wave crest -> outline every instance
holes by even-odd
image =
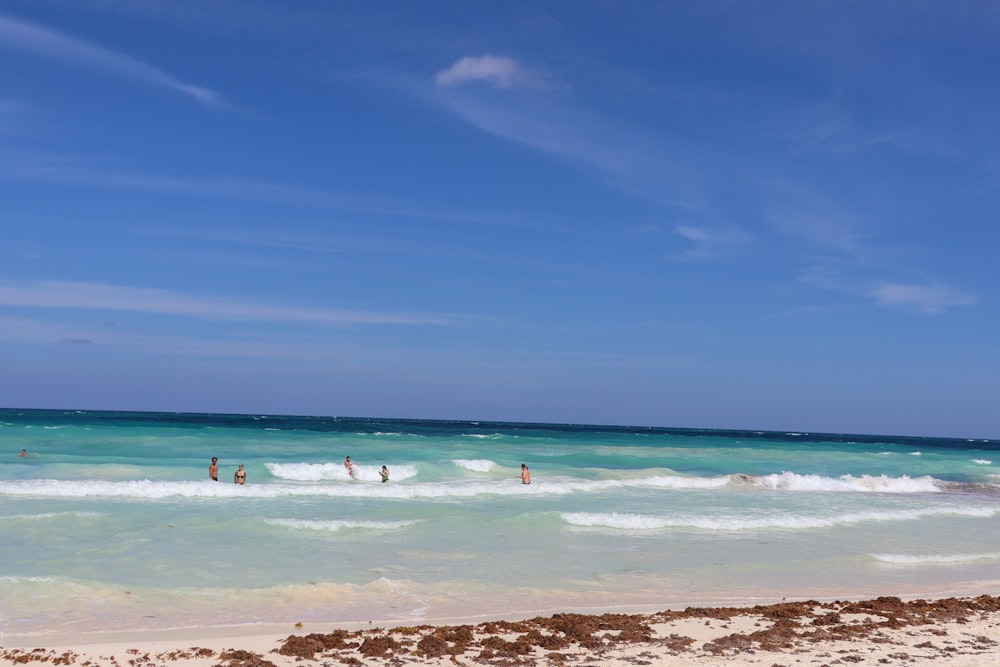
[[[819,492],[864,492],[887,493],[934,493],[942,491],[941,482],[930,476],[924,476],[913,478],[905,475],[898,477],[864,475],[858,476],[846,475],[836,478],[819,475],[804,475],[786,471],[782,473],[762,476],[738,476],[751,485],[780,490]]]
[[[284,480],[302,482],[347,481],[357,480],[371,482],[382,482],[379,472],[381,465],[354,464],[352,477],[342,463],[325,462],[321,463],[307,463],[303,462],[289,463],[276,463],[270,462],[264,464],[268,471],[273,477]],[[410,479],[417,476],[417,470],[415,466],[407,464],[390,467],[391,479],[395,481]]]
[[[455,459],[451,462],[457,466],[474,472],[485,473],[489,472],[495,468],[497,464],[494,461],[486,459]]]

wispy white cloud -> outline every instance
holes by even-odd
[[[311,323],[332,326],[379,325],[449,325],[449,319],[440,316],[405,313],[392,313],[297,307],[252,303],[188,295],[161,289],[141,288],[85,282],[49,281],[23,284],[0,284],[0,305],[22,307],[126,311],[175,316],[190,317],[213,321],[250,321],[284,323]]]
[[[897,307],[914,310],[926,314],[938,314],[954,307],[976,303],[976,298],[940,284],[922,284],[881,283],[873,286],[870,291],[870,296],[880,305],[890,307]]]
[[[486,54],[481,56],[465,56],[457,61],[450,67],[437,73],[435,77],[436,82],[439,86],[448,87],[476,81],[487,82],[497,87],[504,88],[531,81],[533,77],[518,63],[509,57]]]
[[[894,308],[912,311],[923,314],[939,314],[955,307],[974,304],[978,301],[976,297],[937,282],[917,283],[904,283],[844,278],[831,268],[823,266],[814,266],[800,276],[801,281],[826,289],[845,293],[870,300],[880,307]]]
[[[674,228],[674,232],[694,245],[677,257],[684,259],[700,259],[724,254],[749,243],[750,237],[743,231],[736,229],[717,230],[687,225],[679,225]]]
[[[638,196],[666,201],[672,204],[691,198],[692,189],[687,186],[691,178],[692,168],[663,157],[672,151],[663,142],[663,137],[646,131],[640,125],[610,122],[568,102],[557,86],[551,85],[518,88],[516,92],[510,89],[435,86],[431,91],[396,79],[388,84],[415,94],[441,107],[464,123],[502,139],[523,145],[578,168],[592,170],[614,187]]]
[[[31,23],[0,15],[0,45],[37,55],[51,60],[76,66],[85,66],[113,73],[133,79],[179,92],[209,106],[225,106],[221,96],[211,89],[182,81],[158,68],[125,55]]]
[[[703,206],[703,181],[710,172],[715,179],[719,171],[713,157],[695,157],[673,137],[641,122],[620,120],[594,111],[572,99],[572,86],[541,70],[529,69],[510,58],[510,63],[463,58],[447,69],[438,72],[430,82],[387,71],[369,72],[366,80],[413,96],[440,108],[460,121],[503,140],[517,143],[574,167],[592,172],[612,187],[634,196],[689,210]],[[493,85],[458,85],[479,80]]]

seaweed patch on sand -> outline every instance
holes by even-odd
[[[282,640],[267,640],[265,651],[242,648],[194,648],[157,652],[129,649],[120,655],[102,655],[100,650],[0,649],[0,665],[43,663],[58,665],[137,667],[184,664],[193,667],[281,667],[304,664],[333,665],[493,665],[498,667],[568,665],[782,665],[806,661],[819,667],[854,664],[907,665],[923,664],[992,665],[1000,646],[1000,597],[987,596],[905,601],[893,596],[861,601],[802,601],[744,607],[705,607],[645,614],[559,614],[520,621],[492,621],[469,625],[426,625],[291,635]]]

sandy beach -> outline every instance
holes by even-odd
[[[853,664],[906,665],[945,664],[962,667],[997,664],[1000,656],[1000,597],[984,595],[978,597],[904,600],[892,596],[860,601],[801,601],[743,607],[702,607],[643,614],[559,614],[522,620],[500,620],[461,625],[429,625],[358,629],[316,628],[293,622],[287,630],[236,636],[206,636],[195,631],[167,638],[131,636],[126,640],[91,637],[50,644],[38,637],[6,637],[0,648],[0,665],[47,664],[92,666],[115,665],[153,666],[162,665],[253,667],[304,665],[655,665],[667,667],[724,665],[731,666],[849,665]]]

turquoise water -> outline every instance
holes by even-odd
[[[988,441],[587,426],[263,416],[0,410],[0,604],[0,633],[84,632],[108,628],[134,630],[304,622],[415,622],[539,612],[638,609],[811,597],[1000,593],[1000,442]],[[207,479],[210,457],[220,458],[220,482]],[[249,471],[245,487],[231,483],[239,462]],[[522,462],[532,468],[532,485],[516,480]],[[382,464],[392,471],[389,484],[379,482]],[[342,463],[348,454],[356,464],[352,478]]]

